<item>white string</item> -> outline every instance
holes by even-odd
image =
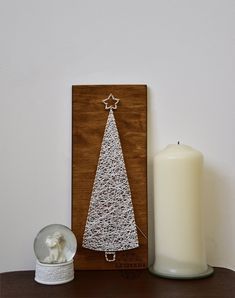
[[[84,233],[82,246],[86,248],[101,251],[110,252],[121,251],[135,248],[139,246],[137,231],[131,197],[131,193],[129,184],[117,127],[112,109],[110,109],[106,125],[99,158],[93,187],[87,219]]]

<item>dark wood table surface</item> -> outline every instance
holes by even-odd
[[[74,280],[69,283],[61,285],[51,286],[39,284],[34,281],[34,271],[25,271],[9,272],[0,274],[0,298],[28,297],[33,298],[39,298],[53,297],[60,298],[64,297],[69,298],[77,297],[90,298],[120,298],[142,297],[145,298],[157,297],[166,298],[192,298],[196,297],[201,298],[235,298],[235,272],[227,269],[219,268],[215,268],[214,274],[210,277],[204,279],[192,280],[174,280],[166,279],[154,276],[146,270],[107,271],[76,271]]]

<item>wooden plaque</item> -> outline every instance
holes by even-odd
[[[106,269],[140,269],[147,268],[147,85],[79,85],[72,87],[72,229],[77,238],[78,244],[78,249],[75,259],[75,269],[93,270]],[[131,191],[139,242],[139,247],[137,248],[120,252],[116,252],[116,261],[112,262],[107,262],[104,257],[104,252],[100,252],[83,248],[82,245],[83,236],[97,165],[106,123],[108,115],[108,111],[104,109],[103,99],[107,98],[111,93],[120,100],[118,107],[114,112],[122,147],[127,173]]]

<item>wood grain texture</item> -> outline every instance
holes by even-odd
[[[34,281],[34,271],[9,272],[0,274],[0,297],[3,298],[39,298],[46,297],[69,298],[112,298],[202,298],[235,298],[235,272],[224,268],[215,268],[215,274],[208,278],[197,280],[173,280],[160,278],[150,274],[147,270],[91,271],[79,271],[75,272],[75,279],[69,283],[57,286],[51,286],[39,284]]]
[[[78,250],[75,260],[75,269],[139,269],[147,267],[147,240],[143,235],[147,235],[147,85],[80,85],[72,87],[72,228],[78,240]],[[140,248],[122,252],[116,252],[116,262],[106,262],[104,258],[104,253],[90,250],[82,248],[82,241],[95,174],[105,127],[108,115],[108,111],[104,109],[104,105],[101,101],[108,97],[110,93],[120,100],[118,107],[114,112],[119,133],[131,191],[136,223],[142,233],[138,229],[138,236],[140,244]]]

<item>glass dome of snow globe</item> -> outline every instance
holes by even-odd
[[[40,263],[51,264],[56,264],[65,263],[71,261],[75,255],[77,248],[77,243],[76,238],[72,231],[67,227],[63,225],[59,224],[52,224],[47,226],[40,230],[36,237],[34,241],[34,249],[35,255],[37,259]]]

